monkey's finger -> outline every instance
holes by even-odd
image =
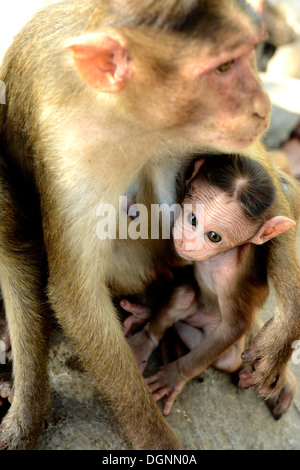
[[[262,327],[254,339],[252,344],[250,348],[246,349],[242,354],[242,357],[243,361],[248,362],[253,362],[261,358],[261,351],[262,347],[261,340],[263,338],[273,321],[273,318],[272,318],[266,322]]]
[[[173,404],[178,393],[175,389],[174,391],[170,393],[170,394],[167,398],[164,406],[163,413],[164,416],[168,416],[171,411]]]
[[[154,393],[165,388],[162,384],[159,383],[161,382],[155,381],[155,382],[148,385],[149,392],[153,394]]]
[[[172,390],[169,385],[166,385],[166,382],[162,376],[158,373],[157,375],[150,378],[150,380],[146,380],[150,393],[155,394],[160,398],[167,393],[168,393]]]
[[[127,300],[124,299],[120,301],[120,306],[125,310],[132,314],[139,319],[143,320],[147,320],[151,315],[151,311],[149,307],[139,304],[135,304]]]
[[[238,374],[239,380],[238,386],[241,388],[248,388],[252,386],[253,386],[253,378],[252,376],[253,368],[251,363],[243,363],[242,368]]]
[[[259,394],[263,396],[268,399],[270,398],[274,398],[279,395],[281,391],[284,387],[286,382],[286,373],[281,373],[283,374],[279,374],[274,380],[274,377],[270,377],[266,383],[268,384],[259,388]]]
[[[258,389],[258,392],[260,396],[266,397],[270,396],[272,394],[274,395],[275,390],[279,388],[278,392],[280,390],[284,384],[284,381],[281,381],[279,377],[276,378],[272,377],[273,378],[269,378],[265,385],[261,385]]]
[[[170,388],[168,386],[163,388],[162,388],[157,391],[158,392],[152,393],[152,395],[155,401],[157,401],[166,395],[170,392]]]
[[[276,420],[279,420],[283,414],[287,411],[293,399],[295,392],[297,388],[297,380],[290,371],[287,371],[287,375],[286,382],[284,386],[278,395],[273,399],[267,399],[267,403],[270,407],[273,415]]]
[[[258,350],[256,347],[251,347],[251,348],[244,351],[241,356],[243,361],[246,362],[252,362],[257,358]]]
[[[252,366],[249,364],[244,364],[243,368],[239,373],[239,381],[238,386],[243,389],[246,389],[251,387],[254,386],[252,372]]]
[[[156,374],[155,375],[145,378],[145,381],[147,385],[151,385],[152,384],[158,380],[159,376],[160,375]]]

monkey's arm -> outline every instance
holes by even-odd
[[[300,338],[300,271],[296,248],[297,242],[297,232],[296,227],[292,227],[285,233],[275,238],[268,243],[268,252],[267,265],[268,281],[272,283],[275,289],[278,308],[275,316],[259,331],[252,345],[243,355],[246,366],[240,386],[254,387],[264,391],[267,398],[271,398],[277,395],[283,387],[286,381],[286,374],[287,364],[293,352],[292,343]],[[273,174],[277,192],[277,197],[275,210],[277,215],[285,215],[291,218],[299,215],[299,208],[295,201],[298,191],[295,186],[284,193],[277,173],[272,166],[269,158],[263,148],[259,147],[252,154],[252,158],[255,158]]]
[[[241,312],[238,302],[233,299],[227,299],[223,303],[222,314],[222,319],[219,325],[209,334],[205,337],[202,336],[201,343],[190,352],[176,361],[161,368],[158,373],[145,380],[156,401],[166,395],[167,397],[163,412],[164,416],[170,413],[175,398],[180,392],[186,382],[202,373],[207,367],[213,363],[240,338],[249,327],[253,316],[247,312]]]

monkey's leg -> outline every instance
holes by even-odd
[[[126,318],[123,323],[123,333],[125,337],[132,335],[132,331],[134,331],[137,327],[141,327],[145,325],[151,316],[151,311],[149,307],[143,305],[135,304],[125,299],[120,302],[121,307],[132,314]]]
[[[34,447],[42,426],[49,402],[49,390],[47,368],[48,336],[47,319],[45,301],[45,289],[43,275],[44,252],[40,238],[40,225],[31,213],[33,203],[30,198],[28,191],[20,186],[18,194],[12,187],[8,170],[0,159],[0,282],[13,357],[13,370],[14,392],[13,402],[0,427],[0,448],[21,449]],[[32,203],[27,214],[27,197]],[[24,203],[19,202],[23,199]]]
[[[13,364],[14,398],[10,409],[0,425],[0,444],[1,448],[21,449],[34,447],[42,427],[49,403],[49,390],[47,368],[47,357],[48,345],[46,321],[43,317],[43,306],[42,289],[39,272],[36,272],[34,264],[31,266],[26,256],[18,256],[14,258],[12,254],[9,260],[1,252],[0,277],[13,353]]]
[[[105,285],[100,286],[96,272],[94,278],[93,289],[91,289],[93,276],[90,263],[90,279],[85,280],[84,284],[71,286],[65,281],[65,273],[55,279],[58,273],[57,269],[53,270],[54,275],[51,280],[51,269],[50,272],[49,295],[58,320],[78,351],[81,361],[90,373],[101,392],[105,394],[129,441],[135,449],[178,449],[179,445],[148,390],[135,362],[129,347],[126,342],[108,291]],[[77,280],[78,276],[69,272],[69,279]],[[80,273],[86,272],[84,267]],[[95,267],[100,266],[95,263]]]
[[[141,373],[143,373],[146,367],[148,359],[152,353],[157,347],[160,341],[163,337],[167,329],[179,320],[194,314],[196,308],[195,291],[190,285],[182,285],[175,288],[170,297],[167,304],[165,305],[151,317],[151,311],[146,307],[140,305],[127,302],[126,309],[132,313],[139,312],[143,318],[148,317],[149,321],[143,329],[128,339],[128,343],[133,353]],[[124,303],[122,308],[125,308]]]

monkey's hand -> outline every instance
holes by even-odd
[[[287,362],[289,361],[292,351],[292,340],[290,347],[287,343],[286,337],[281,334],[281,328],[278,328],[278,323],[271,319],[263,326],[255,338],[251,347],[242,353],[243,367],[239,374],[239,385],[242,389],[253,387],[257,387],[259,394],[268,400],[274,399],[279,394],[286,384],[287,378]]]
[[[123,324],[123,332],[125,337],[130,336],[136,328],[144,326],[147,322],[151,316],[151,311],[149,307],[139,304],[135,304],[125,299],[120,302],[120,305],[123,309],[132,314],[126,318]]]
[[[165,404],[163,410],[163,415],[165,416],[169,415],[175,399],[176,397],[181,391],[187,380],[181,376],[177,361],[174,362],[160,368],[157,374],[145,379],[148,386],[149,390],[152,394],[153,398],[157,401],[163,397],[166,396]]]
[[[158,341],[148,333],[146,326],[142,331],[139,332],[127,339],[129,345],[132,350],[133,354],[140,370],[142,374],[146,367],[149,358],[151,354],[158,345]]]

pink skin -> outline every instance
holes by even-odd
[[[217,188],[205,183],[194,182],[196,189],[193,194],[193,201],[185,199],[184,204],[190,204],[197,215],[196,203],[204,203],[204,228],[200,230],[191,223],[190,213],[183,213],[176,221],[173,232],[175,249],[181,257],[194,262],[195,274],[201,293],[197,299],[191,286],[181,286],[174,291],[168,305],[164,307],[152,318],[148,308],[124,301],[122,306],[134,315],[126,320],[125,329],[127,337],[132,330],[131,326],[148,324],[139,332],[130,337],[129,343],[142,373],[145,369],[148,358],[164,335],[166,329],[174,325],[181,339],[191,352],[174,362],[162,367],[154,376],[145,379],[155,400],[167,396],[162,414],[169,415],[175,398],[180,392],[187,381],[200,374],[210,365],[228,372],[232,372],[238,369],[242,363],[241,356],[245,346],[245,332],[242,327],[235,332],[231,326],[238,307],[232,301],[230,295],[235,286],[241,264],[241,253],[246,253],[251,243],[259,245],[288,230],[295,222],[285,217],[274,217],[268,220],[262,225],[258,222],[249,223],[244,214],[239,202]],[[210,231],[222,236],[218,244],[209,239]],[[194,173],[198,171],[204,161],[200,160],[196,165]],[[241,320],[237,315],[236,322]]]

